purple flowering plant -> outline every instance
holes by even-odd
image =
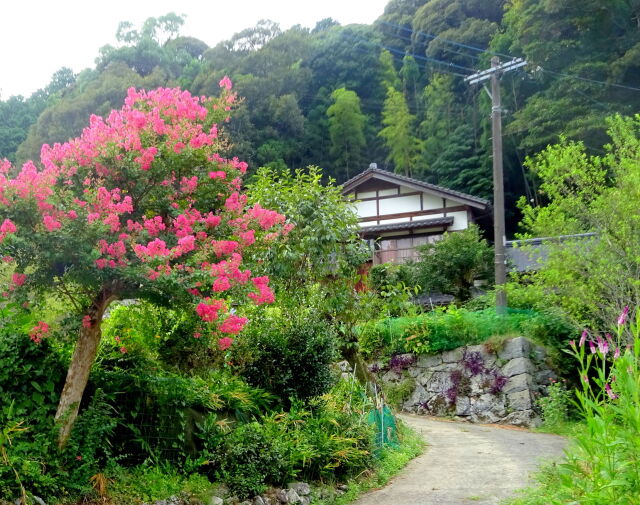
[[[408,368],[415,363],[417,357],[411,354],[400,354],[392,356],[389,364],[390,369],[398,373],[399,373]]]

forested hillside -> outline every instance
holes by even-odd
[[[63,141],[78,134],[91,113],[104,114],[122,102],[128,87],[180,86],[197,94],[217,94],[220,78],[229,74],[244,102],[228,127],[235,142],[230,151],[249,162],[252,169],[265,165],[294,168],[311,164],[322,166],[327,174],[342,182],[375,162],[386,168],[483,197],[491,197],[489,99],[481,88],[466,85],[463,77],[488,66],[491,55],[526,58],[530,65],[502,77],[505,131],[504,141],[507,199],[512,227],[517,219],[514,202],[522,194],[536,201],[535,180],[528,176],[521,162],[564,134],[595,150],[605,142],[605,116],[618,112],[631,115],[640,109],[640,3],[635,0],[511,0],[392,0],[374,24],[342,26],[327,18],[311,29],[297,26],[285,31],[273,22],[263,21],[210,48],[203,42],[180,32],[183,19],[173,14],[147,20],[141,28],[123,22],[117,30],[117,47],[103,46],[94,66],[76,76],[66,68],[55,74],[50,84],[28,98],[12,97],[0,102],[0,156],[19,162],[38,156],[41,144]]]

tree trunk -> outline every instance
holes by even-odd
[[[376,378],[373,375],[369,370],[361,355],[355,346],[351,345],[342,349],[342,357],[354,368],[356,377],[362,386],[369,392],[368,384],[377,384]]]
[[[90,371],[96,356],[101,336],[101,323],[104,312],[111,302],[118,297],[110,291],[102,290],[94,300],[87,313],[90,323],[87,327],[83,324],[80,330],[79,339],[73,354],[54,420],[59,424],[58,446],[61,450],[66,444],[70,436],[75,421],[77,417],[81,400],[88,381]]]

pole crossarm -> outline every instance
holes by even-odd
[[[498,73],[504,73],[521,67],[527,65],[528,62],[522,58],[515,58],[515,59],[476,73],[464,78],[464,81],[469,84],[475,84],[490,79],[493,74]]]

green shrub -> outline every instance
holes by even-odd
[[[117,465],[111,465],[106,470],[106,475],[109,480],[108,489],[109,505],[128,505],[146,502],[146,503],[165,500],[169,497],[183,494],[205,503],[212,497],[214,485],[210,483],[206,476],[195,473],[186,475],[169,464],[152,465],[144,464],[133,468],[129,468]]]
[[[15,307],[5,306],[0,312],[0,396],[2,400],[0,407],[0,421],[5,414],[9,406],[13,405],[12,412],[15,417],[28,418],[31,423],[44,421],[55,413],[60,391],[65,374],[65,364],[52,347],[49,338],[37,344],[28,337],[28,331],[35,323],[27,313]]]
[[[560,427],[568,421],[569,415],[569,407],[571,403],[573,395],[566,387],[564,383],[554,381],[547,387],[547,396],[540,397],[536,403],[541,410],[544,424],[546,429],[554,429]]]
[[[554,305],[552,296],[538,285],[528,283],[532,274],[522,274],[518,276],[512,276],[505,286],[505,290],[507,295],[508,306],[513,309],[533,310],[537,311]],[[476,311],[494,307],[496,303],[496,293],[493,289],[488,291],[484,294],[473,298],[465,303],[464,307],[472,311]]]
[[[471,290],[475,279],[491,279],[493,274],[493,249],[482,236],[479,228],[475,225],[470,225],[466,230],[453,232],[446,232],[441,240],[434,243],[426,244],[418,247],[419,258],[415,264],[417,275],[417,281],[427,293],[434,291],[453,295],[458,301],[463,302],[471,298]]]
[[[400,284],[412,288],[417,286],[416,273],[412,265],[404,264],[386,263],[372,266],[369,272],[370,285],[372,289],[378,292],[383,291],[388,286],[394,286]]]
[[[523,335],[524,335],[545,345],[556,348],[563,348],[571,337],[579,330],[559,309],[551,307],[540,309],[535,316],[522,322],[521,326]]]
[[[313,416],[308,420],[304,429],[309,444],[316,448],[318,454],[303,466],[302,477],[311,480],[340,480],[358,474],[371,466],[374,440],[373,429],[367,419],[367,414],[373,407],[363,388],[355,378],[340,380],[330,392],[314,400],[311,405]]]
[[[29,424],[28,420],[14,418],[10,415],[2,422],[4,435],[0,433],[0,453],[2,452],[3,440],[6,457],[6,463],[0,466],[0,496],[19,496],[21,485],[28,494],[36,495],[48,501],[67,495],[76,496],[85,495],[91,491],[90,477],[99,471],[109,460],[112,455],[110,448],[110,437],[119,419],[105,402],[102,394],[96,394],[86,409],[81,412],[75,425],[69,442],[63,451],[59,451],[55,442],[57,433],[52,416],[48,423]]]
[[[376,296],[374,305],[376,306],[378,316],[396,317],[408,315],[414,315],[421,311],[420,307],[413,303],[412,299],[421,289],[417,284],[416,273],[414,265],[385,263],[380,265],[374,265],[369,272],[369,283]]]
[[[382,354],[386,355],[409,352],[416,353],[436,353],[467,345],[481,344],[491,337],[521,335],[553,348],[561,348],[576,328],[554,310],[541,311],[509,309],[507,316],[498,316],[493,308],[476,311],[451,306],[413,317],[390,318],[366,325],[358,333],[363,335],[365,348],[369,355]]]
[[[253,496],[267,485],[278,485],[298,479],[311,480],[337,480],[358,474],[371,465],[373,437],[372,428],[365,417],[371,408],[371,403],[361,386],[354,379],[340,381],[327,393],[304,404],[298,400],[294,401],[288,411],[276,411],[257,417],[256,421],[234,425],[215,415],[209,415],[198,424],[198,437],[201,448],[200,460],[206,463],[199,469],[211,477],[227,484],[233,492],[243,497]]]
[[[308,480],[340,480],[359,473],[370,466],[373,452],[373,428],[367,420],[367,414],[373,406],[358,381],[351,378],[341,380],[325,395],[313,399],[308,407],[304,407],[300,402],[295,402],[287,413],[277,413],[263,419],[264,426],[271,432],[270,438],[283,441],[289,464],[288,477],[290,481],[296,478]]]
[[[297,314],[283,315],[278,311],[273,311],[272,315],[254,323],[238,340],[238,345],[234,347],[234,358],[238,361],[241,375],[253,386],[265,389],[280,398],[284,405],[288,405],[290,397],[303,400],[326,393],[335,380],[330,365],[337,357],[337,336],[332,326],[327,322],[319,319],[311,314]]]
[[[92,391],[97,383],[109,398],[110,404],[116,407],[120,416],[120,422],[111,441],[115,453],[126,455],[125,462],[129,464],[137,464],[149,459],[155,462],[168,461],[181,467],[189,457],[197,457],[197,426],[209,414],[215,412],[235,419],[249,420],[263,411],[273,402],[273,397],[258,388],[249,386],[246,382],[227,371],[212,371],[203,377],[185,377],[177,374],[122,371],[99,371],[93,373],[88,390]]]
[[[323,504],[344,505],[352,503],[361,495],[368,491],[382,488],[411,460],[422,453],[425,444],[422,435],[412,430],[400,421],[398,425],[398,437],[400,444],[398,448],[392,445],[382,448],[378,454],[375,463],[369,472],[365,472],[347,481],[348,489],[346,493],[323,502]]]
[[[147,369],[160,367],[185,373],[190,373],[208,369],[220,362],[221,356],[201,328],[202,322],[192,309],[168,308],[141,301],[131,304],[124,304],[113,306],[103,324],[103,340],[99,357],[103,369],[116,368],[125,370],[134,368]],[[203,333],[201,338],[193,338],[196,332]],[[121,348],[126,349],[126,353],[121,352]]]
[[[267,484],[281,484],[286,472],[287,462],[282,440],[268,437],[264,426],[255,421],[238,427],[226,436],[223,444],[218,445],[215,451],[206,454],[213,467],[217,469],[215,473],[216,477],[226,483],[231,492],[242,498],[254,496],[264,491]]]
[[[222,426],[232,424],[233,420],[248,420],[258,416],[272,400],[271,396],[225,371],[214,371],[205,378],[170,375],[137,375],[130,372],[97,370],[93,375],[87,393],[87,405],[83,406],[65,450],[60,453],[55,444],[56,432],[51,422],[34,427],[24,422],[19,426],[30,429],[16,434],[8,455],[11,466],[0,466],[0,496],[18,495],[19,487],[12,466],[16,469],[25,488],[30,492],[48,500],[65,496],[89,496],[92,492],[90,477],[102,471],[111,472],[115,463],[130,466],[152,462],[157,465],[171,464],[175,471],[191,472],[203,461],[203,454],[220,444],[226,443]]]
[[[375,354],[377,350],[381,349],[384,345],[383,332],[380,326],[380,320],[370,320],[359,325],[356,330],[358,339],[359,349],[365,358],[368,358]]]

